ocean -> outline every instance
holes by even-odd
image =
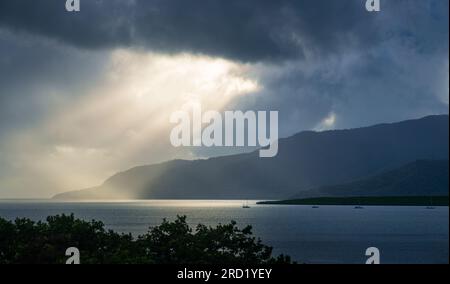
[[[56,202],[48,200],[0,200],[0,217],[11,220],[21,216],[36,220],[43,220],[50,215],[74,213],[76,217],[88,220],[93,219],[103,221],[108,229],[138,235],[146,232],[149,227],[160,224],[164,218],[172,221],[178,215],[186,215],[189,224],[194,226],[200,223],[213,226],[219,223],[229,223],[232,219],[241,227],[252,225],[255,236],[261,238],[264,244],[274,247],[274,255],[287,254],[300,263],[347,263],[364,264],[367,258],[365,254],[367,248],[374,247],[379,249],[381,256],[381,263],[449,263],[449,207],[439,207],[428,209],[424,207],[372,206],[356,209],[352,206],[321,206],[317,209],[310,206],[255,205],[257,201],[249,201],[250,209],[242,209],[243,201],[187,200],[134,200],[111,202]]]

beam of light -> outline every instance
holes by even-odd
[[[112,52],[107,71],[93,85],[89,93],[69,102],[66,106],[53,112],[41,126],[18,134],[11,138],[10,143],[13,152],[22,152],[21,166],[29,176],[38,176],[59,191],[71,190],[98,185],[106,178],[118,171],[127,169],[134,166],[159,162],[176,158],[193,158],[188,149],[180,150],[170,147],[169,134],[172,127],[169,120],[171,113],[178,110],[187,103],[200,103],[205,110],[222,110],[236,97],[256,92],[260,87],[257,81],[246,76],[248,66],[222,59],[186,54],[171,56],[127,50],[117,50]],[[29,182],[22,185],[29,186]]]

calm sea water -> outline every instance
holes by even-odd
[[[108,228],[120,232],[130,232],[136,235],[146,232],[148,227],[160,224],[163,218],[172,220],[178,215],[186,215],[190,224],[194,225],[201,223],[208,225],[227,223],[231,220],[236,220],[239,226],[252,225],[254,229],[254,234],[262,239],[264,243],[274,247],[274,254],[284,253],[301,263],[365,263],[365,249],[374,246],[380,249],[382,263],[449,263],[449,207],[436,207],[433,211],[422,207],[366,207],[360,211],[350,206],[322,206],[316,210],[309,206],[286,206],[258,205],[250,201],[251,209],[242,209],[242,201],[138,201],[79,203],[66,203],[46,201],[0,201],[0,217],[13,220],[18,217],[26,217],[36,220],[44,220],[46,216],[64,213],[74,213],[76,217],[89,220],[94,219],[103,221]]]

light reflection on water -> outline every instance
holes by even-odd
[[[256,201],[248,201],[250,209],[241,208],[245,201],[237,200],[187,200],[155,200],[135,201],[125,200],[110,202],[57,202],[46,200],[0,200],[0,217],[8,219],[19,217],[26,217],[36,220],[42,220],[49,215],[74,213],[77,217],[89,220],[94,219],[103,221],[108,228],[121,232],[130,232],[136,235],[145,233],[149,226],[159,225],[164,218],[172,220],[178,215],[186,215],[190,225],[194,226],[199,223],[213,226],[219,223],[228,223],[234,219],[241,227],[249,224],[253,226],[255,235],[261,238],[263,242],[274,247],[274,254],[287,253],[300,262],[317,263],[365,263],[365,251],[366,247],[375,246],[381,250],[382,262],[387,263],[448,263],[449,252],[449,214],[448,207],[438,207],[433,210],[428,210],[423,207],[390,207],[382,206],[366,207],[362,210],[356,210],[351,206],[322,206],[316,210],[309,206],[292,206],[256,205]]]

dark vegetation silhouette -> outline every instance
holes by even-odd
[[[176,220],[172,222],[165,220],[158,226],[150,228],[148,232],[135,238],[130,234],[120,234],[105,228],[103,223],[95,220],[89,222],[75,218],[73,214],[52,216],[48,217],[46,222],[35,222],[29,219],[18,219],[10,221],[0,218],[0,264],[64,264],[67,258],[64,253],[68,247],[77,247],[80,251],[80,260],[82,264],[210,264],[235,265],[287,264],[291,263],[290,257],[284,256],[272,257],[272,248],[263,244],[260,239],[255,238],[252,234],[251,225],[239,230],[235,222],[228,224],[211,227],[200,224],[194,229],[189,226],[185,216],[178,216]]]

